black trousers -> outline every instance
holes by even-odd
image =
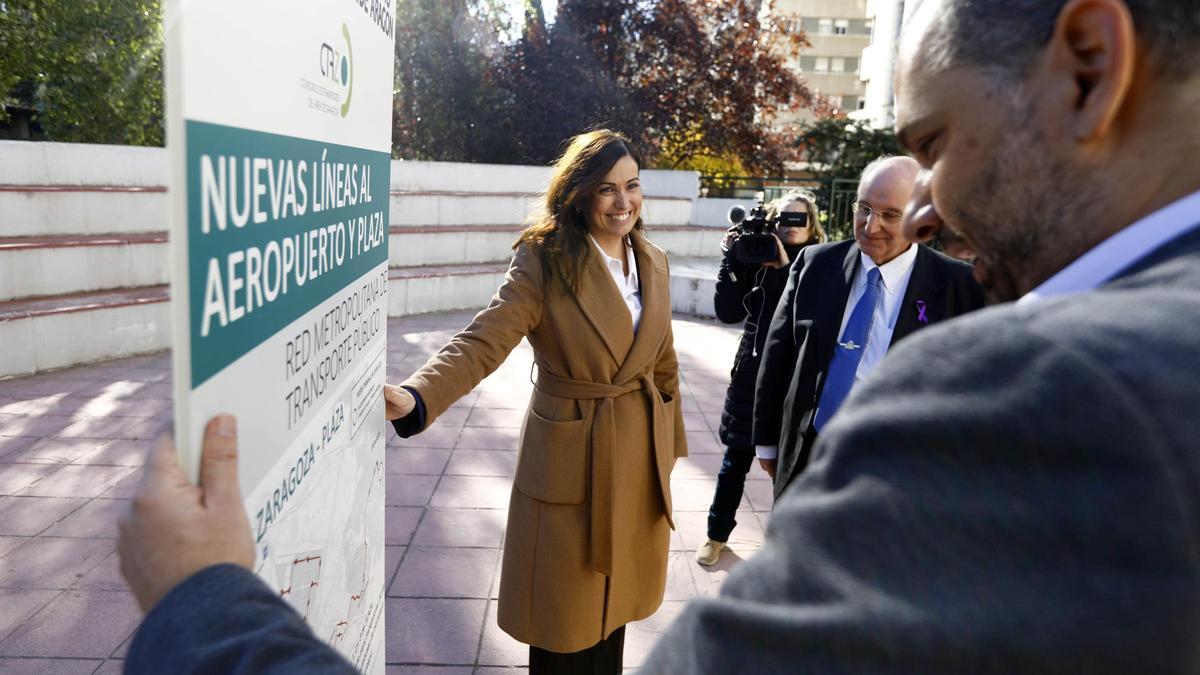
[[[727,542],[732,531],[736,525],[735,513],[742,500],[746,477],[755,459],[755,450],[753,446],[728,446],[725,452],[723,462],[717,478],[717,484],[713,500],[709,511],[707,533],[709,539],[721,542]]]
[[[553,652],[530,646],[529,663],[529,675],[619,675],[623,668],[623,652],[625,627],[622,626],[605,639],[590,647],[580,651],[568,653]]]

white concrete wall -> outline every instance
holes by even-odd
[[[444,191],[539,193],[546,189],[551,173],[551,167],[394,160],[391,171],[391,189],[419,192]],[[647,170],[641,172],[643,190],[647,196],[693,199],[699,194],[699,173],[692,171]]]
[[[167,229],[167,195],[162,192],[138,193],[120,192],[19,192],[0,191],[0,237],[162,232]]]
[[[537,199],[532,195],[505,193],[484,194],[444,193],[417,193],[413,194],[392,194],[390,201],[389,219],[392,226],[482,225],[521,224],[528,213],[535,205]]]
[[[528,216],[541,206],[541,197],[535,193],[497,193],[481,192],[474,194],[467,192],[403,193],[391,195],[389,217],[391,226],[478,225],[520,225],[526,222]],[[665,198],[647,195],[643,203],[643,218],[648,224],[667,225],[689,224],[693,210],[692,201],[671,197]]]
[[[120,288],[128,288],[164,284],[168,282],[168,259],[166,243],[140,243],[100,246],[84,246],[7,250],[0,250],[0,301],[31,297]]]
[[[660,199],[648,194],[642,206],[642,217],[648,227],[670,225],[685,225],[690,223],[693,207],[692,201],[675,197],[667,199]]]
[[[166,193],[160,192],[96,191],[97,187],[163,188],[166,184],[166,153],[165,149],[97,145],[0,141],[0,186],[19,187],[59,186],[66,191],[0,191],[0,237],[157,232],[166,230]],[[390,222],[396,226],[521,224],[538,205],[551,173],[550,167],[404,161],[395,159],[391,166]],[[691,220],[691,203],[700,190],[698,172],[643,170],[646,221],[656,224],[684,225]]]
[[[166,152],[164,148],[16,141],[0,141],[0,185],[43,185],[160,187],[166,183]],[[394,160],[391,166],[391,189],[420,192],[441,191],[538,193],[544,190],[551,172],[550,167]],[[649,196],[694,198],[699,192],[699,173],[692,171],[644,170],[642,174],[644,190]]]
[[[700,172],[689,171],[646,170],[641,172],[643,191],[648,197],[671,197],[692,200],[699,196]]]
[[[537,207],[551,172],[549,167],[394,161],[391,167],[390,224],[402,230],[389,236],[389,259],[391,267],[464,266],[460,269],[431,270],[429,274],[400,274],[389,282],[389,314],[393,316],[484,307],[505,276],[496,266],[472,267],[488,263],[505,263],[511,256],[511,245],[531,210]],[[41,237],[165,232],[167,227],[166,156],[165,149],[10,141],[0,141],[0,237]],[[92,309],[0,322],[0,377],[38,371],[165,348],[169,345],[168,301],[140,305]],[[168,247],[164,242],[64,246],[60,240],[42,246],[0,250],[0,302],[117,288],[135,288],[167,283]],[[644,216],[652,239],[676,259],[687,256],[713,256],[725,226],[723,205],[694,204],[699,191],[699,173],[643,170]],[[684,310],[703,313],[703,292]],[[710,228],[689,227],[698,215]]]
[[[390,279],[388,293],[388,316],[392,317],[426,313],[466,309],[481,309],[487,305],[505,278],[504,272],[490,272],[481,274],[471,274]]]
[[[719,267],[719,258],[679,258],[671,261],[671,292],[672,308],[674,312],[706,317],[715,318],[714,297],[716,280]]]
[[[409,232],[393,232],[389,239],[389,262],[392,267],[403,267],[425,265],[447,265],[470,264],[503,261],[511,257],[513,243],[520,233],[515,224],[511,229],[495,231],[449,232],[441,233],[424,230]]]
[[[742,206],[748,214],[756,204],[755,200],[747,199],[697,198],[692,202],[692,209],[689,219],[690,224],[726,229],[731,226],[728,217],[729,209],[736,205]]]
[[[170,346],[169,302],[159,302],[113,308],[101,311],[84,311],[64,313],[19,320],[0,321],[0,343],[6,347],[0,350],[0,377],[26,374],[94,361],[121,357],[165,349]]]
[[[0,185],[136,186],[141,187],[164,186],[167,169],[165,150],[161,148],[19,141],[0,141]]]
[[[520,225],[542,205],[541,194],[545,189],[551,172],[549,167],[514,166],[460,163],[398,161],[392,163],[390,219],[392,226],[479,225]],[[647,170],[642,172],[643,190],[646,196],[643,208],[644,218],[648,223],[677,225],[688,224],[692,214],[691,202],[699,192],[699,176],[698,172]]]
[[[657,229],[649,225],[647,231],[649,239],[667,252],[670,257],[689,257],[720,256],[719,243],[725,232],[724,228],[708,228],[690,227],[686,229]]]

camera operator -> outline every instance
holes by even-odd
[[[787,267],[805,245],[826,241],[813,195],[807,192],[791,192],[770,203],[762,215],[763,234],[773,240],[775,255],[773,260],[761,261],[767,246],[744,246],[743,236],[749,231],[753,235],[757,211],[746,221],[735,223],[721,243],[724,254],[717,280],[714,302],[717,318],[726,323],[746,322],[731,372],[719,433],[726,449],[708,519],[707,541],[697,552],[697,561],[704,565],[715,565],[736,523],[735,513],[742,499],[744,482],[755,456],[751,435],[756,375],[768,326],[778,300],[787,284]],[[741,220],[739,214],[731,213],[731,219]]]

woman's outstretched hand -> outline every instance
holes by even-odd
[[[386,403],[386,410],[385,415],[387,420],[391,421],[405,417],[412,412],[416,404],[414,397],[408,390],[396,385],[384,384],[384,395]]]

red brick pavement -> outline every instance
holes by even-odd
[[[141,615],[121,581],[115,554],[115,518],[134,491],[147,445],[170,416],[170,367],[167,354],[159,353],[0,382],[0,608],[0,673],[116,673]],[[531,350],[523,342],[502,366],[422,434],[406,441],[392,436],[387,449],[387,672],[391,675],[429,673],[444,675],[522,672],[528,650],[495,627],[495,615],[501,543],[523,409],[530,393]],[[668,588],[663,606],[653,617],[629,626],[625,665],[636,668],[657,636],[689,598],[713,594],[731,567],[758,549],[770,504],[770,484],[756,468],[751,475],[729,552],[715,568],[700,568],[691,556],[704,539],[707,512],[723,450],[715,433],[738,330],[702,320],[677,317],[674,324],[691,456],[679,462],[671,479],[679,529],[672,536]],[[412,317],[389,321],[389,380],[394,381],[413,371],[471,316],[463,312]]]

